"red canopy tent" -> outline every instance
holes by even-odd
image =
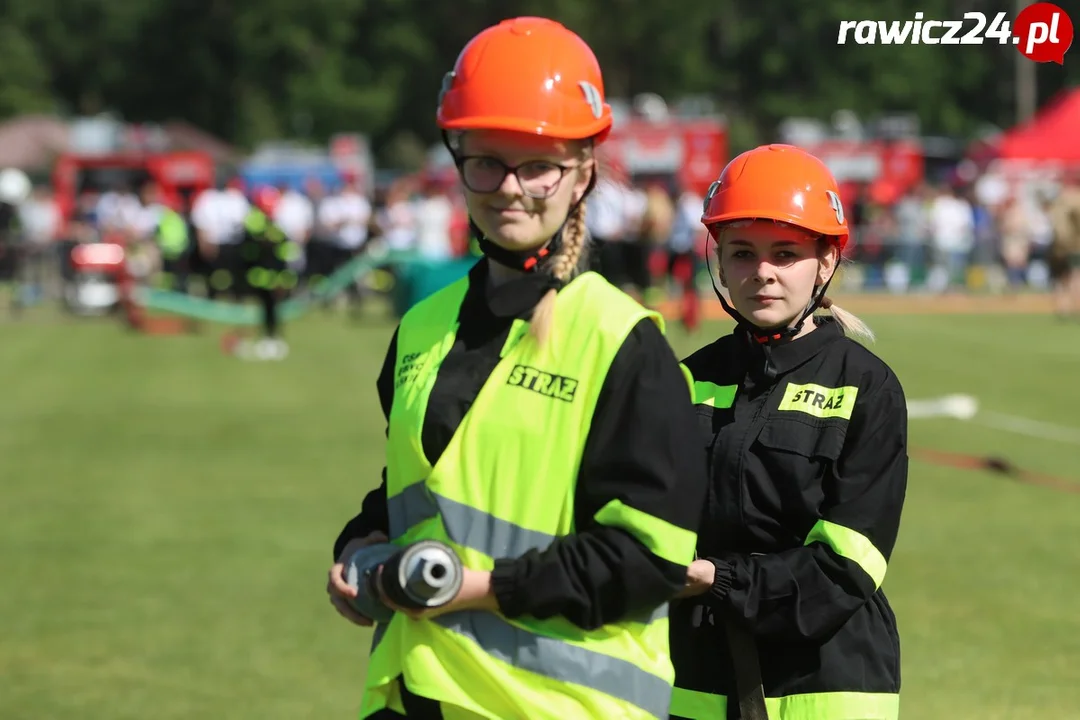
[[[997,156],[1002,159],[1059,161],[1071,164],[1080,164],[1080,87],[1064,90],[1045,105],[1028,121],[1004,133],[997,145]]]

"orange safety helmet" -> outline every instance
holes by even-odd
[[[701,221],[715,238],[718,227],[733,221],[763,219],[786,223],[833,239],[842,253],[849,239],[849,228],[840,197],[838,185],[832,173],[821,160],[803,149],[782,143],[756,147],[741,154],[728,163],[718,180],[712,184],[705,200]]]
[[[592,50],[579,36],[556,21],[538,17],[520,17],[506,20],[479,33],[463,49],[452,71],[444,77],[437,114],[438,126],[444,130],[491,129],[525,132],[565,140],[592,139],[598,143],[605,139],[612,125],[612,110],[605,101],[603,81],[599,64]]]

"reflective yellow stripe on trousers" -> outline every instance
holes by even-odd
[[[899,695],[886,693],[828,692],[793,695],[765,699],[770,720],[896,720],[899,716]],[[672,718],[686,718],[690,720],[724,720],[727,716],[727,700],[725,696],[684,689],[675,687],[669,711]]]
[[[635,705],[661,719],[667,718],[671,689],[667,682],[627,661],[537,634],[511,624],[497,614],[480,611],[459,611],[435,617],[433,621],[450,631],[468,637],[487,653],[519,668],[559,681],[582,685]],[[430,492],[424,482],[408,486],[403,492],[387,499],[391,539],[399,537],[409,528],[426,519],[440,515],[449,538],[456,544],[474,549],[491,557],[519,557],[529,550],[547,548],[555,536],[531,530]],[[637,620],[646,623],[667,616],[666,603],[649,616]],[[377,647],[385,632],[385,625],[377,625],[374,633],[372,651]]]

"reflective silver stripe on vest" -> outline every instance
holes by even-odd
[[[387,499],[387,504],[390,535],[391,540],[398,538],[410,528],[423,521],[438,516],[438,508],[434,503],[424,482],[420,481],[407,487],[400,493]]]
[[[662,619],[667,618],[669,614],[669,603],[664,603],[648,613],[635,614],[627,617],[625,622],[636,622],[648,625],[655,621]],[[374,653],[385,634],[388,627],[388,623],[376,623],[374,627],[370,653]]]
[[[667,718],[672,689],[665,680],[643,670],[630,662],[527,631],[510,624],[495,614],[481,611],[459,611],[436,617],[433,621],[450,631],[471,639],[490,655],[513,666],[562,682],[584,686],[632,704],[659,718]]]
[[[550,546],[555,539],[554,535],[525,528],[440,495],[433,495],[448,536],[455,544],[473,549],[493,558],[517,558],[534,549],[543,550]]]
[[[556,536],[528,529],[429,491],[424,482],[418,482],[387,500],[391,539],[396,539],[417,523],[441,515],[444,527],[450,540],[461,546],[470,548],[493,558],[519,558],[531,549],[543,550],[550,546]],[[668,604],[664,603],[656,608],[627,617],[627,621],[647,624],[668,616]]]
[[[450,540],[458,545],[470,548],[493,558],[517,558],[534,549],[544,550],[556,539],[554,535],[525,528],[451,499],[430,492],[422,481],[407,487],[400,493],[387,500],[391,539],[396,539],[417,523],[441,515],[444,527]]]

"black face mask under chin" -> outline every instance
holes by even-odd
[[[549,242],[539,248],[517,251],[507,249],[500,246],[487,238],[470,217],[470,231],[476,240],[481,252],[490,259],[506,267],[524,272],[535,272],[543,265],[543,261],[557,253],[562,244],[562,235],[565,221]]]

